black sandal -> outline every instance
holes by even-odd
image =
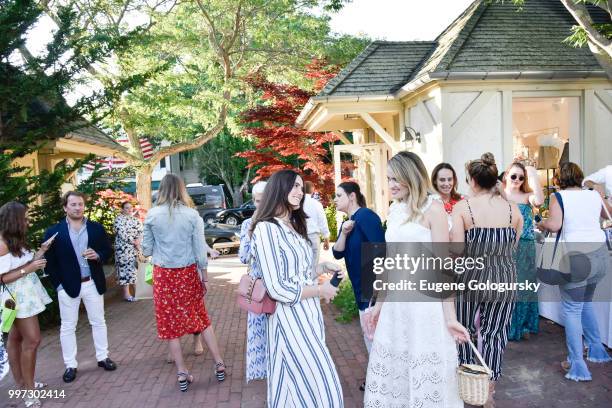
[[[225,371],[226,367],[224,363],[222,362],[218,362],[220,363],[216,363],[215,368],[215,374],[218,381],[221,382],[225,380]]]
[[[181,392],[185,392],[187,391],[189,386],[193,381],[193,375],[183,372],[178,372],[177,375],[178,380],[179,388]],[[185,377],[182,381],[180,377]]]

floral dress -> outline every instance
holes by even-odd
[[[536,257],[535,240],[533,224],[533,212],[530,204],[523,203],[518,205],[524,221],[522,234],[514,258],[517,270],[517,281],[522,282],[527,281],[535,283],[537,281],[536,276]],[[539,328],[539,311],[537,294],[531,291],[517,292],[517,300],[512,317],[511,325],[508,337],[509,340],[518,341],[527,333],[536,334]]]
[[[116,236],[115,247],[115,257],[116,269],[118,277],[118,284],[123,285],[134,284],[138,265],[137,258],[138,252],[133,242],[141,236],[142,232],[142,225],[139,220],[134,217],[121,214],[115,218],[114,227]]]
[[[12,295],[15,299],[16,303],[16,318],[26,318],[34,316],[45,310],[47,304],[51,303],[51,299],[47,293],[35,272],[26,275],[10,283],[6,284],[6,288],[10,291],[10,295],[3,287],[0,290],[0,297],[2,304]],[[17,257],[9,253],[0,257],[0,275],[23,266],[32,260],[33,256],[32,252],[26,251],[21,257]]]

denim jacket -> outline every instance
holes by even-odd
[[[196,263],[199,271],[205,270],[207,266],[206,249],[203,220],[199,215],[197,211],[186,206],[182,205],[170,209],[168,205],[161,205],[153,208],[149,211],[145,220],[142,247],[143,255],[152,256],[153,264],[159,266],[167,268],[180,268]]]

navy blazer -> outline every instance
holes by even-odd
[[[52,282],[56,289],[61,284],[66,293],[73,298],[78,297],[81,289],[81,277],[79,263],[70,238],[67,222],[65,218],[45,231],[44,242],[57,232],[59,232],[50,248],[45,255],[47,262],[45,270],[50,276]],[[100,223],[87,220],[86,225],[88,236],[88,247],[92,249],[99,255],[100,259],[96,261],[88,261],[92,278],[100,295],[104,294],[106,290],[106,282],[103,269],[103,265],[110,256],[112,250],[108,236]]]

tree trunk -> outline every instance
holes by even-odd
[[[242,205],[243,203],[243,199],[242,188],[238,186],[237,190],[239,191],[232,191],[232,195],[233,207],[238,207]]]
[[[136,174],[136,193],[140,204],[143,208],[149,210],[152,206],[152,192],[151,187],[153,168],[148,166],[144,166],[137,169]]]

